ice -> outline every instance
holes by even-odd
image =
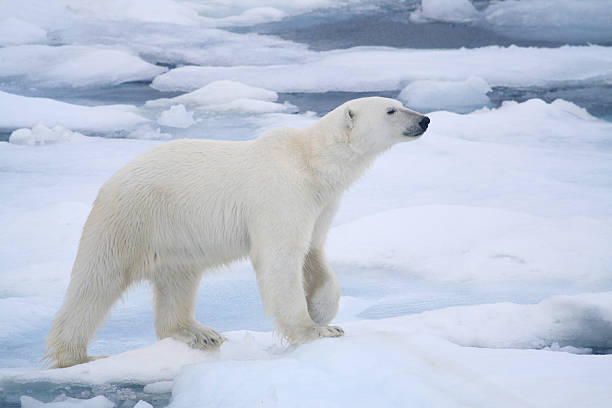
[[[609,334],[612,329],[612,292],[553,297],[535,305],[504,303],[447,308],[423,313],[380,320],[364,320],[342,323],[347,335],[343,338],[322,340],[296,347],[283,347],[271,332],[238,331],[225,333],[229,340],[216,352],[196,351],[177,341],[166,339],[151,346],[66,369],[23,372],[10,377],[10,382],[39,382],[105,384],[119,379],[149,384],[145,388],[158,388],[161,379],[174,378],[172,407],[232,405],[249,406],[257,401],[275,402],[282,406],[320,406],[325,403],[335,406],[388,406],[400,402],[404,405],[439,402],[446,406],[513,406],[524,397],[525,389],[536,383],[529,400],[539,406],[557,406],[560,400],[571,405],[580,400],[587,406],[604,407],[609,390],[607,376],[603,375],[612,365],[610,356],[579,356],[560,351],[572,351],[588,346],[603,348],[612,346]],[[563,396],[556,392],[559,382],[574,385],[564,389]]]
[[[244,11],[241,14],[217,18],[209,18],[208,23],[212,25],[225,27],[230,26],[244,26],[282,20],[287,14],[278,8],[270,7],[254,7]]]
[[[38,87],[87,87],[116,85],[124,82],[149,80],[161,73],[166,71],[166,68],[154,65],[125,50],[99,46],[58,46],[36,45],[23,45],[0,48],[0,79],[7,81],[14,81]]]
[[[134,404],[134,408],[153,408],[153,406],[147,402],[143,400],[141,400],[137,402],[135,406]]]
[[[178,103],[188,106],[205,106],[226,104],[241,99],[247,99],[274,102],[279,98],[276,92],[261,88],[251,86],[238,82],[226,80],[221,80],[212,82],[194,91],[180,95],[174,98],[168,98],[146,101],[146,107],[152,107],[165,106]]]
[[[476,21],[481,17],[480,13],[475,9],[470,0],[421,0],[421,7],[410,15],[410,20],[414,22],[421,22],[431,20],[441,21],[455,23],[464,23]]]
[[[172,105],[169,110],[162,111],[157,121],[159,125],[172,127],[179,128],[186,128],[194,124],[193,113],[186,110],[184,105],[180,104],[176,105]]]
[[[62,126],[72,130],[85,131],[91,133],[121,133],[125,130],[150,121],[138,114],[136,108],[125,105],[110,105],[93,107],[70,104],[46,98],[25,97],[0,91],[0,111],[4,112],[0,117],[0,129],[14,129],[39,125],[49,127]]]
[[[244,113],[270,113],[292,111],[297,111],[296,107],[288,103],[281,104],[253,99],[238,99],[224,104],[204,106],[199,108],[200,110],[211,111],[232,111]]]
[[[144,387],[144,391],[150,393],[164,393],[171,392],[173,384],[173,381],[158,381],[160,382],[156,382],[148,384]],[[559,345],[556,342],[557,346]]]
[[[200,19],[197,12],[192,8],[180,1],[166,0],[107,0],[102,4],[94,0],[65,0],[64,3],[70,11],[80,17],[106,20],[121,21],[128,20],[155,23],[168,23],[182,25],[196,25]]]
[[[87,140],[85,136],[77,132],[73,132],[59,125],[57,125],[51,128],[39,124],[30,129],[26,128],[18,129],[12,132],[9,138],[9,142],[14,144],[31,145],[42,145],[52,143],[83,141]]]
[[[441,81],[423,80],[412,82],[401,91],[398,97],[404,104],[414,109],[428,112],[434,110],[449,110],[455,112],[466,113],[490,104],[487,94],[491,89],[487,82],[481,78],[475,77],[471,77],[464,81]]]
[[[66,397],[59,397],[51,403],[44,403],[27,396],[21,396],[21,408],[66,408],[64,407],[73,408],[111,408],[116,407],[114,403],[103,396],[97,396],[90,399],[81,399]],[[143,406],[138,408],[144,408]]]
[[[12,17],[0,20],[0,46],[19,45],[23,44],[44,43],[47,41],[47,32],[39,27],[26,21],[16,18]]]
[[[462,81],[474,76],[483,78],[490,86],[541,85],[559,81],[577,81],[607,78],[612,76],[612,48],[596,46],[567,46],[556,48],[526,48],[513,46],[507,47],[490,46],[476,49],[428,50],[397,49],[382,47],[359,47],[343,50],[321,52],[302,63],[264,66],[187,66],[174,69],[155,78],[151,86],[161,91],[192,91],[215,81],[226,79],[279,92],[373,91],[401,89],[413,81],[426,79],[440,81]]]
[[[551,220],[547,217],[539,217],[483,207],[445,206],[413,206],[377,214],[334,228],[329,240],[328,250],[335,262],[370,268],[391,268],[409,275],[432,280],[460,282],[529,282],[552,283],[557,281],[604,283],[609,282],[609,267],[612,263],[612,255],[608,250],[612,241],[612,222],[585,218]],[[436,245],[422,238],[426,236],[436,236]],[[371,246],[373,242],[385,242],[385,246]]]

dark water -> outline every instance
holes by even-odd
[[[52,402],[56,398],[63,395],[73,398],[88,399],[102,395],[114,402],[117,408],[131,408],[140,400],[144,400],[156,408],[168,406],[171,393],[163,393],[155,394],[143,392],[144,385],[135,383],[113,383],[97,386],[73,384],[60,384],[48,382],[16,383],[18,382],[5,381],[0,382],[0,407],[5,408],[20,407],[20,396],[28,396],[45,403]]]
[[[434,48],[447,49],[464,47],[473,48],[493,45],[506,46],[511,45],[541,47],[558,47],[566,44],[573,45],[585,45],[589,44],[612,45],[612,38],[573,39],[566,34],[562,40],[550,34],[537,36],[537,31],[531,35],[536,39],[514,38],[497,33],[485,23],[454,23],[440,22],[414,23],[410,21],[410,15],[417,7],[420,2],[408,0],[403,2],[390,2],[366,11],[360,6],[334,9],[324,9],[286,18],[281,21],[261,24],[248,27],[228,28],[236,32],[253,32],[278,36],[284,39],[306,44],[312,49],[319,51],[360,46],[386,46],[402,48],[430,49]],[[491,1],[472,1],[477,9],[484,9]]]

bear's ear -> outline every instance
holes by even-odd
[[[353,129],[355,118],[355,113],[352,109],[348,108],[347,108],[345,112],[345,125],[348,131]]]

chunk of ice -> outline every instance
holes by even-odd
[[[211,82],[200,88],[191,92],[172,98],[166,98],[147,101],[145,106],[149,107],[166,106],[173,104],[183,104],[187,106],[202,106],[219,105],[229,103],[239,99],[247,99],[274,102],[279,98],[276,92],[265,89],[247,85],[239,82],[227,80],[220,80]]]
[[[481,18],[481,14],[477,11],[469,0],[421,0],[421,6],[409,16],[412,22],[425,22],[429,20],[441,21],[455,23],[464,23],[476,21]]]
[[[481,78],[475,77],[471,77],[464,81],[443,81],[423,80],[412,82],[400,92],[398,99],[402,101],[406,106],[419,110],[427,111],[438,110],[449,110],[464,113],[486,106],[491,102],[486,94],[492,90],[487,82]]]
[[[38,124],[31,129],[25,128],[18,129],[12,132],[9,138],[9,142],[14,144],[33,145],[41,145],[55,143],[81,141],[88,140],[85,136],[79,133],[70,131],[59,124],[51,128]]]
[[[187,128],[194,124],[193,113],[186,110],[184,105],[178,104],[170,107],[170,109],[163,111],[160,115],[157,121],[159,125],[172,127],[179,128]]]

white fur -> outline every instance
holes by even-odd
[[[414,139],[422,133],[418,125],[422,115],[404,108],[397,100],[374,97],[350,101],[332,111],[310,127],[302,130],[284,128],[273,130],[252,141],[233,142],[204,140],[178,140],[158,146],[140,155],[110,178],[101,189],[85,225],[65,300],[53,323],[48,339],[47,357],[61,367],[88,361],[87,345],[115,302],[131,283],[149,280],[154,287],[155,329],[159,338],[172,336],[195,347],[204,349],[219,346],[226,338],[194,320],[197,288],[203,271],[249,256],[253,264],[266,313],[274,317],[279,333],[292,343],[306,342],[316,338],[342,335],[342,328],[326,326],[336,315],[340,291],[337,278],[326,260],[323,249],[328,229],[339,205],[342,192],[359,177],[376,156],[398,142]]]

